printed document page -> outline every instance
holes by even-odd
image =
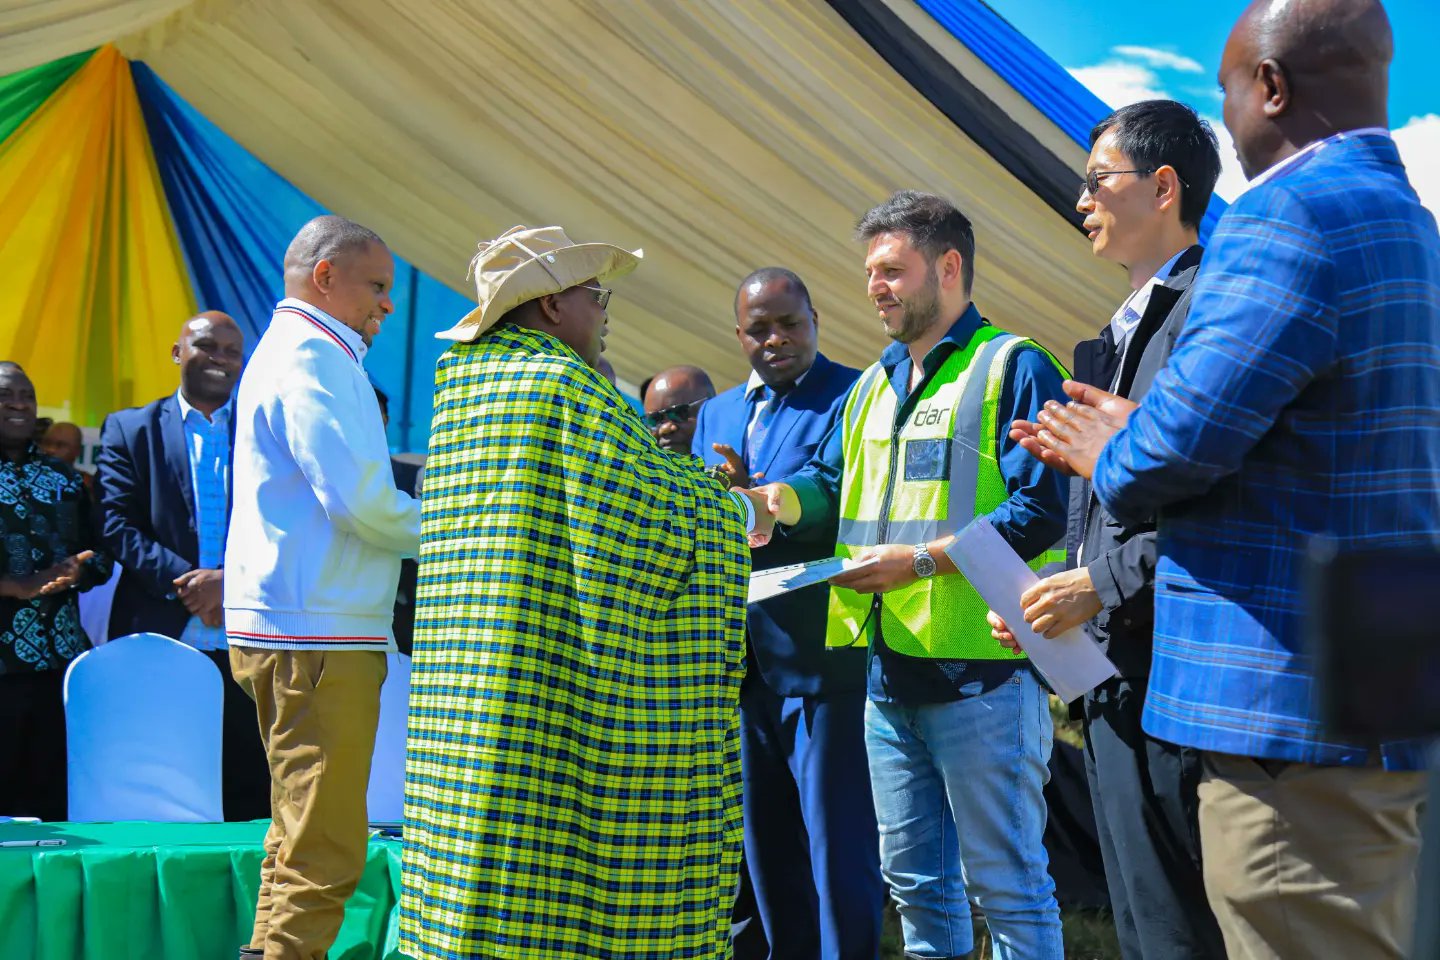
[[[748,603],[754,603],[804,587],[824,582],[844,571],[868,565],[875,560],[858,563],[854,560],[832,557],[805,563],[791,565],[753,572],[750,579]]]
[[[1023,618],[1020,597],[1038,578],[985,518],[979,518],[963,529],[946,553],[990,607],[1004,619],[1023,649],[1057,695],[1067,703],[1081,696],[1117,673],[1115,666],[1081,626],[1053,639],[1047,639],[1030,628]]]

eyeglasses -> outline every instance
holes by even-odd
[[[607,309],[608,302],[612,294],[612,290],[597,286],[579,285],[581,289],[585,289],[594,293],[594,299],[596,303],[602,311]]]
[[[1092,196],[1098,192],[1102,177],[1132,173],[1144,177],[1154,174],[1158,168],[1137,168],[1139,169],[1116,170],[1095,170],[1087,171],[1085,179],[1080,186],[1080,195],[1084,196],[1087,192]],[[1176,177],[1184,187],[1189,187],[1188,183],[1176,173]]]
[[[657,428],[664,422],[668,421],[677,424],[685,422],[696,416],[705,400],[700,400],[689,403],[676,405],[653,412],[645,414],[643,418],[646,424],[652,429]]]

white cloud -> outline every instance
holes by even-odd
[[[1424,205],[1440,218],[1440,115],[1430,114],[1412,118],[1402,127],[1393,131],[1393,135],[1410,179]]]
[[[1216,117],[1206,116],[1217,137],[1221,162],[1221,173],[1215,188],[1215,193],[1228,202],[1233,202],[1248,186],[1248,182],[1242,170],[1235,152],[1233,140],[1221,120]]]
[[[1142,64],[1111,59],[1097,65],[1069,69],[1070,73],[1114,110],[1139,101],[1153,99],[1172,99],[1155,70]],[[1246,188],[1246,180],[1240,169],[1231,138],[1218,118],[1206,117],[1216,132],[1222,166],[1222,170],[1215,192],[1226,201],[1232,201]],[[1148,48],[1117,47],[1115,52],[1143,50]]]
[[[1157,75],[1153,70],[1143,65],[1115,60],[1108,60],[1100,64],[1070,69],[1070,73],[1113,109],[1143,100],[1168,98]]]
[[[1111,48],[1115,54],[1124,58],[1140,61],[1151,67],[1191,73],[1204,73],[1204,67],[1197,60],[1167,50],[1135,45],[1122,45]]]

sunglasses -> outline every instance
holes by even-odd
[[[594,295],[594,299],[596,303],[602,311],[607,309],[608,302],[612,293],[611,289],[595,286],[579,285],[581,289],[591,291]]]
[[[645,414],[643,418],[645,423],[652,429],[657,428],[666,421],[677,424],[685,422],[695,417],[704,401],[700,400],[689,403],[676,405],[650,413]]]
[[[1088,192],[1092,197],[1099,191],[1102,176],[1106,177],[1124,174],[1136,174],[1142,177],[1147,177],[1155,173],[1158,168],[1139,168],[1137,169],[1115,170],[1092,170],[1087,172],[1085,179],[1080,186],[1080,193],[1083,197]],[[1176,174],[1182,185],[1188,188],[1189,184],[1182,178]]]

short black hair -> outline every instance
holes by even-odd
[[[937,195],[911,190],[902,190],[867,212],[856,225],[857,239],[867,241],[882,233],[902,233],[908,236],[910,243],[925,256],[932,265],[950,249],[956,250],[962,258],[962,280],[965,293],[970,295],[974,276],[975,239],[972,223],[949,200]]]
[[[1136,168],[1150,172],[1167,165],[1175,169],[1181,181],[1180,219],[1183,225],[1198,229],[1212,195],[1221,170],[1218,141],[1212,127],[1192,107],[1174,100],[1158,99],[1138,102],[1118,109],[1099,122],[1090,133],[1091,148],[1107,132],[1115,130],[1115,145]]]
[[[748,286],[757,282],[764,284],[779,280],[787,282],[790,287],[803,301],[807,309],[814,310],[809,291],[802,279],[794,272],[784,267],[770,266],[754,270],[737,285],[734,306],[737,317],[740,293]]]

